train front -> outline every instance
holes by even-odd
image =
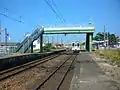
[[[72,45],[72,51],[75,52],[79,52],[80,50],[80,43],[78,42],[73,42]]]

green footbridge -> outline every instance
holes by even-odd
[[[44,51],[42,49],[43,38],[43,34],[86,34],[86,50],[90,52],[92,51],[92,44],[93,34],[95,31],[95,30],[94,26],[89,26],[85,27],[85,26],[83,27],[57,27],[59,28],[52,27],[46,28],[42,27],[38,27],[30,36],[25,38],[18,47],[17,46],[16,52],[18,52],[22,49],[24,53],[27,52],[28,49],[31,48],[31,54],[33,51],[33,42],[39,38],[40,40],[40,52]]]

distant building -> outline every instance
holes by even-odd
[[[59,49],[63,48],[63,44],[55,44],[55,46],[58,50]]]
[[[105,45],[106,47],[107,45],[108,40],[102,41],[97,41],[93,40],[92,44],[94,49],[104,49]]]
[[[33,50],[40,49],[40,43],[39,38],[37,41],[36,39],[33,43]],[[44,42],[43,45],[44,46],[45,46]]]
[[[120,42],[118,42],[118,44],[111,45],[107,45],[108,41],[109,40],[105,40],[105,42],[103,41],[93,41],[93,45],[94,49],[104,49],[105,45],[106,47],[107,48],[120,48]]]
[[[10,42],[4,43],[6,42],[0,42],[0,46],[5,46],[7,43],[7,46],[17,46],[21,43],[17,42]]]
[[[67,49],[68,49],[72,48],[71,44],[64,44],[63,47]]]
[[[4,43],[6,42],[0,42],[0,56],[1,56],[11,53],[15,52],[16,48],[20,43],[18,42],[10,42]]]
[[[120,42],[118,42],[118,44],[117,48],[120,48]]]
[[[104,49],[105,45],[106,47],[107,45],[108,40],[105,40],[105,42],[103,41],[97,41],[93,40],[92,43],[93,49]],[[81,44],[81,49],[85,49],[86,47],[86,41],[83,41]]]

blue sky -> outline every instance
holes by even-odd
[[[120,35],[120,0],[54,0],[59,10],[65,19],[67,21],[61,23],[57,16],[56,16],[45,2],[44,0],[0,0],[0,12],[4,12],[5,11],[4,8],[6,8],[9,10],[5,13],[8,15],[16,19],[20,19],[19,16],[22,16],[22,21],[25,23],[20,23],[12,20],[0,15],[0,19],[2,24],[2,26],[7,28],[11,38],[10,42],[11,41],[22,41],[24,37],[24,33],[27,32],[32,32],[37,25],[52,26],[57,25],[55,26],[65,25],[69,26],[74,25],[87,25],[90,19],[92,18],[93,21],[96,29],[96,32],[103,31],[103,25],[107,25],[107,31],[117,34],[119,37]],[[81,41],[85,39],[85,35],[66,35],[68,36],[63,35],[59,35],[59,42],[61,37],[64,39],[64,43],[70,43],[73,41]],[[55,36],[55,41],[57,40],[56,37],[58,35],[54,35]],[[53,36],[53,35],[49,35],[49,36]]]

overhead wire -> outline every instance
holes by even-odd
[[[14,18],[10,17],[9,16],[4,14],[0,12],[0,15],[4,16],[8,18],[18,22],[23,23],[21,20],[18,20]]]
[[[56,24],[55,25],[59,24],[60,23],[60,21],[63,22],[61,21],[61,17],[59,16],[59,17],[58,16],[56,17]],[[47,1],[51,4],[52,4],[50,0]],[[60,18],[59,17],[60,17]]]
[[[1,15],[10,19],[14,21],[16,21],[20,23],[25,23],[20,20],[14,18],[7,15],[7,13],[4,13],[0,12],[0,16]],[[7,11],[9,10],[7,8],[3,8]],[[21,15],[20,18],[21,20]]]
[[[61,21],[63,20],[64,21],[56,11],[53,7],[50,2],[50,0],[44,0],[47,4],[52,10]]]
[[[63,16],[60,12],[55,2],[53,1],[55,0],[51,0],[53,4],[57,10],[64,22],[66,22],[66,21]]]

